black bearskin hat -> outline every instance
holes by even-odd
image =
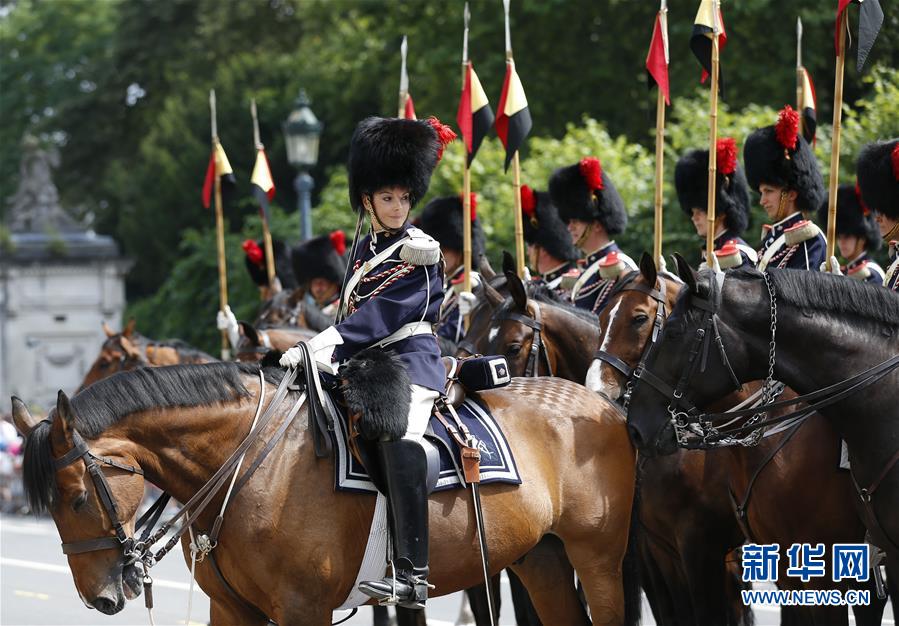
[[[627,226],[627,216],[623,201],[611,180],[596,157],[586,157],[576,164],[556,170],[549,180],[549,192],[553,203],[558,209],[560,218],[566,222],[576,219],[588,222],[599,221],[610,236],[622,233]]]
[[[463,252],[463,227],[462,210],[463,204],[460,196],[445,196],[431,200],[424,208],[418,221],[419,228],[439,242],[442,247]],[[476,211],[476,197],[473,192],[471,196],[472,230],[472,259],[476,260],[485,252],[485,237],[480,222],[477,218]]]
[[[255,241],[248,239],[242,245],[245,255],[245,265],[254,283],[259,286],[268,286],[266,259],[263,240]],[[292,268],[290,247],[281,240],[272,240],[272,246],[274,254],[275,268],[275,273],[283,289],[289,290],[297,288],[297,281]]]
[[[548,192],[533,191],[526,185],[521,185],[521,201],[523,217],[523,233],[525,241],[529,244],[539,245],[553,257],[564,262],[576,261],[581,256],[574,244],[565,224],[559,216],[557,208],[553,205]]]
[[[339,230],[326,235],[322,235],[303,242],[294,247],[292,257],[294,274],[300,285],[305,284],[315,278],[323,278],[340,285],[343,281],[347,264],[345,259],[346,243],[344,232]]]
[[[872,213],[862,204],[858,188],[853,185],[845,184],[838,187],[837,198],[836,233],[866,238],[866,249],[870,252],[879,249],[881,242],[880,231]],[[820,225],[826,225],[828,221],[828,197],[818,210],[818,220]]]
[[[863,200],[868,208],[892,219],[899,219],[899,139],[892,139],[887,141],[871,143],[864,147],[859,155],[857,165],[857,177]]]
[[[748,184],[742,168],[736,158],[736,142],[731,138],[722,138],[718,140],[716,185],[717,189],[716,205],[716,215],[726,215],[725,224],[728,230],[739,235],[748,228],[750,211]],[[709,154],[707,150],[691,150],[679,159],[675,168],[675,184],[680,205],[685,214],[691,218],[693,208],[708,211],[708,186]]]
[[[781,110],[776,125],[768,126],[752,132],[747,139],[744,149],[744,163],[749,184],[756,192],[762,183],[796,191],[798,195],[796,201],[797,208],[803,212],[815,211],[820,207],[825,195],[825,188],[820,170],[811,148],[799,132],[799,115],[788,105]]]
[[[369,117],[357,125],[350,144],[348,163],[348,178],[350,201],[354,210],[363,211],[362,196],[388,186],[400,186],[409,189],[413,206],[427,191],[432,173],[440,159],[445,145],[455,137],[455,133],[434,118],[423,120]]]

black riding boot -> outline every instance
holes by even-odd
[[[362,592],[381,602],[395,600],[398,605],[409,608],[424,608],[427,597],[428,553],[428,497],[426,489],[427,463],[425,452],[419,443],[408,439],[390,442],[378,442],[378,448],[382,469],[387,483],[390,525],[393,540],[394,556],[393,564],[395,576],[387,576],[383,580],[362,582],[359,587]]]

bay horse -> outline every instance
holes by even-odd
[[[248,322],[239,322],[240,340],[235,350],[235,359],[244,362],[261,361],[265,355],[271,350],[283,352],[294,346],[297,342],[307,340],[313,337],[317,332],[306,328],[284,326],[258,328]]]
[[[806,584],[785,575],[788,564],[785,548],[792,543],[826,544],[864,541],[864,526],[852,507],[852,487],[847,471],[839,469],[840,440],[830,426],[813,415],[779,435],[764,438],[753,447],[731,446],[706,450],[680,450],[672,457],[643,457],[660,463],[670,458],[675,464],[688,457],[703,458],[706,469],[702,495],[708,506],[737,515],[710,535],[707,529],[695,536],[696,542],[689,549],[721,556],[737,546],[731,538],[735,520],[740,524],[741,538],[752,543],[778,543],[784,548],[779,567],[779,587],[788,589],[849,587],[815,579]],[[605,357],[595,360],[588,375],[588,387],[613,399],[623,396],[634,380],[629,374],[636,368],[652,344],[652,335],[659,331],[666,311],[671,311],[684,282],[668,272],[657,272],[650,255],[644,254],[640,262],[640,271],[629,274],[614,289],[602,314],[600,342]],[[785,623],[848,624],[848,613],[844,607],[782,607]],[[853,607],[858,624],[880,624],[885,603],[875,597],[870,606]],[[747,397],[749,392],[731,394],[716,404],[725,407],[733,406]],[[780,397],[791,398],[797,395],[787,388]],[[712,537],[718,537],[717,549],[712,548]],[[625,367],[615,366],[615,359],[620,359]],[[711,555],[707,567],[715,567]],[[809,484],[815,484],[815,491],[806,489]],[[872,585],[857,586],[872,589]]]
[[[252,363],[215,363],[126,371],[92,385],[69,400],[62,391],[48,420],[35,423],[20,400],[13,399],[14,421],[26,438],[24,464],[25,490],[37,510],[49,509],[64,543],[77,543],[102,538],[95,550],[67,555],[77,590],[87,605],[112,615],[140,591],[138,569],[125,561],[124,549],[117,545],[109,510],[124,524],[122,532],[132,537],[145,477],[186,503],[222,465],[248,433],[264,387],[270,397],[285,371]],[[556,379],[516,379],[506,387],[477,394],[503,428],[522,477],[522,485],[489,484],[481,487],[492,573],[511,566],[527,586],[539,614],[546,623],[587,624],[591,623],[571,584],[572,564],[583,584],[594,624],[617,624],[625,621],[621,567],[626,548],[633,493],[635,460],[622,412],[579,385]],[[211,599],[212,625],[299,624],[326,626],[354,583],[374,509],[374,497],[333,491],[334,461],[316,458],[304,406],[254,475],[230,502],[217,547],[197,568],[197,582]],[[473,586],[481,577],[473,510],[465,491],[442,491],[430,497],[431,581],[438,596]],[[219,492],[195,522],[196,529],[209,529],[225,495]],[[253,459],[279,426],[274,419],[246,452]],[[276,408],[275,415],[284,416],[300,394],[291,390]],[[100,483],[108,485],[108,506],[97,491]],[[80,456],[74,445],[83,437],[88,453]],[[224,586],[209,563],[215,562],[228,586]],[[547,553],[519,560],[536,548]],[[560,542],[540,542],[547,534],[557,536]]]
[[[676,459],[640,459],[638,467],[638,499],[635,509],[635,519],[640,531],[635,538],[640,570],[640,579],[657,622],[661,624],[734,624],[751,622],[751,615],[739,597],[739,577],[723,571],[725,553],[743,541],[726,500],[710,494],[709,483],[717,483],[717,495],[724,496],[726,487],[720,474],[709,474],[702,452],[680,456]],[[512,293],[508,299],[487,291],[484,309],[478,308],[464,343],[472,344],[467,351],[488,354],[504,354],[514,376],[556,375],[582,384],[599,345],[599,317],[561,301],[556,294],[542,286],[524,285],[514,271],[506,271],[506,288]],[[715,544],[721,557],[719,568],[709,567],[707,554],[715,552]]]
[[[333,323],[333,319],[323,313],[315,306],[309,303],[307,297],[307,291],[303,286],[292,290],[283,290],[275,292],[272,296],[263,302],[257,315],[252,324],[256,329],[263,329],[281,327],[295,327],[312,330],[316,332],[324,330]]]
[[[168,340],[158,341],[146,337],[135,331],[135,320],[131,319],[121,332],[114,332],[104,321],[103,328],[106,337],[99,354],[86,374],[78,391],[99,380],[121,371],[129,370],[139,367],[154,367],[168,365],[191,363],[206,363],[218,360],[180,340]]]
[[[637,379],[631,397],[629,426],[633,441],[645,455],[672,453],[679,445],[692,445],[690,430],[706,439],[710,422],[718,423],[719,416],[702,413],[697,407],[717,401],[746,381],[778,379],[802,395],[825,388],[811,400],[848,447],[851,465],[850,476],[858,495],[852,499],[874,543],[886,551],[888,571],[899,572],[899,426],[899,370],[889,364],[899,362],[899,295],[880,288],[824,273],[773,269],[764,274],[755,270],[732,270],[721,276],[708,271],[697,273],[679,256],[677,270],[686,283],[677,296],[677,301],[659,339],[647,356],[644,376]],[[873,383],[859,391],[847,386],[844,381]],[[697,369],[703,361],[716,364],[700,374]],[[765,426],[774,422],[769,414],[756,423]]]

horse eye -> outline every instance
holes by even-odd
[[[86,491],[83,491],[74,501],[72,504],[72,510],[77,513],[86,503],[88,498],[88,495]]]
[[[521,349],[521,344],[516,343],[510,344],[507,348],[507,354],[511,356],[516,356],[520,353]]]
[[[641,313],[636,315],[633,319],[633,323],[636,325],[641,325],[648,321],[649,317],[645,314]]]

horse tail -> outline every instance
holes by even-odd
[[[640,530],[639,518],[640,502],[640,489],[642,464],[638,460],[627,547],[622,565],[622,577],[625,605],[625,626],[636,626],[640,624],[642,619],[642,583],[640,571],[640,558],[638,546]]]

